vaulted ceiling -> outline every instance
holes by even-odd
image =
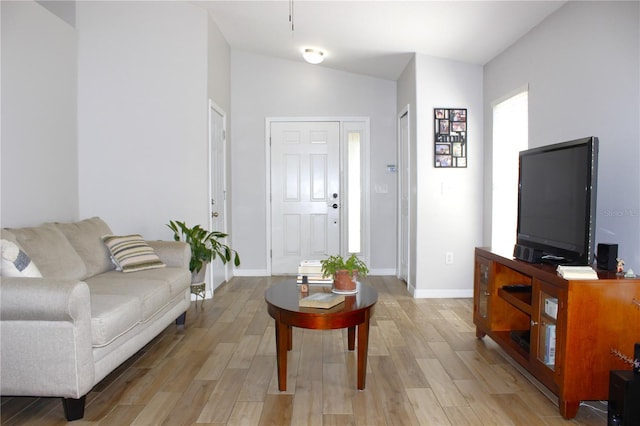
[[[303,61],[301,54],[306,47],[320,48],[326,53],[322,66],[396,81],[414,52],[446,59],[484,65],[562,6],[566,1],[378,1],[357,0],[335,1],[291,0],[259,1],[195,1],[208,10],[232,49],[297,61]]]

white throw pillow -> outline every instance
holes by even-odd
[[[42,277],[42,276],[39,270],[29,257],[18,245],[11,241],[3,239],[0,242],[1,245],[2,269],[1,275],[7,277]]]

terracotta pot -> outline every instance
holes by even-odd
[[[346,270],[338,270],[334,275],[334,289],[342,291],[352,291],[356,289],[356,283],[358,274],[356,270],[352,273]]]

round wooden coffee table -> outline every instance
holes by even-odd
[[[352,351],[355,347],[356,327],[358,340],[357,357],[357,389],[364,389],[365,385],[368,344],[369,325],[374,306],[378,298],[378,294],[376,290],[362,283],[357,284],[357,293],[350,295],[345,295],[345,302],[330,309],[309,308],[299,307],[298,302],[301,296],[296,280],[287,280],[274,285],[265,291],[265,298],[270,316],[274,318],[275,322],[278,380],[279,391],[286,391],[287,365],[287,352],[292,349],[292,327],[297,327],[311,329],[348,329],[348,349]],[[310,294],[316,292],[323,291],[322,287],[310,285]]]

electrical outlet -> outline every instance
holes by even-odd
[[[445,257],[445,263],[449,265],[454,263],[454,257],[453,252],[446,252]]]

